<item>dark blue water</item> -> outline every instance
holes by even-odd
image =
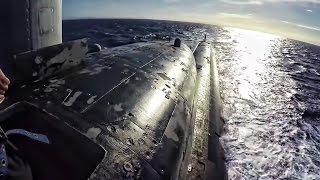
[[[223,103],[223,110],[222,115],[226,122],[225,133],[220,139],[225,149],[229,178],[234,179],[320,179],[320,62],[320,47],[263,33],[232,28],[223,28],[215,26],[189,23],[146,20],[78,20],[74,21],[64,21],[63,25],[64,41],[89,37],[91,43],[98,43],[105,48],[110,48],[131,43],[180,38],[192,48],[206,34],[215,48],[219,69],[221,92]]]

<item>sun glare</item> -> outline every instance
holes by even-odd
[[[272,45],[273,45],[279,41],[278,37],[276,36],[254,31],[238,29],[236,28],[229,28],[230,34],[233,39],[232,40],[235,44],[234,50],[237,52],[243,52],[241,53],[237,53],[238,57],[236,57],[240,59],[237,69],[242,72],[234,72],[239,74],[239,79],[238,84],[239,82],[238,90],[242,98],[252,100],[253,94],[258,92],[254,90],[257,89],[256,85],[261,81],[260,74],[263,74],[266,69],[266,64],[265,60],[272,57],[271,50]]]

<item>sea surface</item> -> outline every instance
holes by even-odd
[[[222,116],[226,122],[224,135],[220,139],[226,153],[226,162],[229,179],[309,179],[320,179],[320,47],[263,33],[233,28],[225,28],[209,25],[175,22],[147,20],[127,20],[109,19],[105,20],[76,20],[63,22],[64,41],[86,37],[90,37],[90,43],[98,43],[105,48],[109,48],[137,42],[144,42],[154,40],[165,40],[177,38],[181,39],[192,48],[207,35],[207,39],[212,43],[216,51],[220,79],[221,95],[223,103],[223,109]]]

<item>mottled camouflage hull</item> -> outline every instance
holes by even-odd
[[[14,60],[18,70],[16,81],[10,91],[5,102],[1,106],[5,108],[11,105],[11,115],[19,112],[15,110],[16,106],[31,106],[59,122],[56,126],[63,127],[60,134],[78,134],[79,139],[85,138],[97,146],[91,145],[98,156],[80,154],[88,157],[79,157],[79,159],[95,159],[90,166],[86,167],[86,161],[76,161],[83,164],[84,169],[81,173],[71,169],[68,178],[89,179],[225,179],[225,172],[223,158],[223,151],[218,141],[223,123],[220,119],[220,99],[218,79],[213,51],[209,43],[202,42],[194,53],[184,43],[179,47],[175,47],[168,43],[162,42],[139,43],[111,49],[85,55],[88,50],[86,39],[16,55]],[[86,140],[81,140],[75,148],[79,150]],[[62,153],[58,156],[62,159],[68,159],[67,155]],[[1,121],[5,122],[10,116],[6,115]],[[60,138],[64,136],[50,136],[48,138]],[[37,132],[37,128],[31,128],[32,132]],[[106,153],[102,157],[99,149]],[[8,109],[1,113],[8,114]],[[38,176],[44,179],[49,177]],[[23,101],[28,103],[18,103]]]

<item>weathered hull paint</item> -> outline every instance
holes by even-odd
[[[192,129],[192,143],[187,161],[188,166],[184,168],[185,174],[182,179],[210,179],[214,180],[227,179],[224,161],[224,156],[222,147],[219,141],[220,134],[222,130],[223,123],[220,116],[221,107],[219,87],[219,79],[217,71],[217,66],[213,48],[209,42],[200,42],[194,51],[194,55],[197,69],[197,82],[194,88],[196,89],[194,107],[194,126]]]
[[[213,51],[209,43],[201,43],[194,54],[184,43],[179,47],[174,47],[164,42],[151,42],[134,44],[88,54],[81,64],[73,68],[64,69],[58,73],[46,74],[27,84],[16,83],[11,89],[6,100],[0,107],[4,108],[22,101],[26,101],[54,116],[60,121],[71,126],[104,148],[106,152],[105,156],[101,162],[87,178],[91,180],[100,179],[183,179],[190,178],[211,179],[210,170],[218,172],[213,175],[216,179],[225,175],[217,176],[217,173],[225,173],[218,166],[224,166],[221,161],[222,153],[218,138],[221,131],[219,90]],[[39,64],[39,59],[31,51],[31,59],[24,58],[24,63]],[[73,59],[67,55],[65,60]],[[27,52],[23,57],[30,57]],[[29,76],[25,78],[30,80],[30,71]],[[62,53],[58,51],[58,56]]]

